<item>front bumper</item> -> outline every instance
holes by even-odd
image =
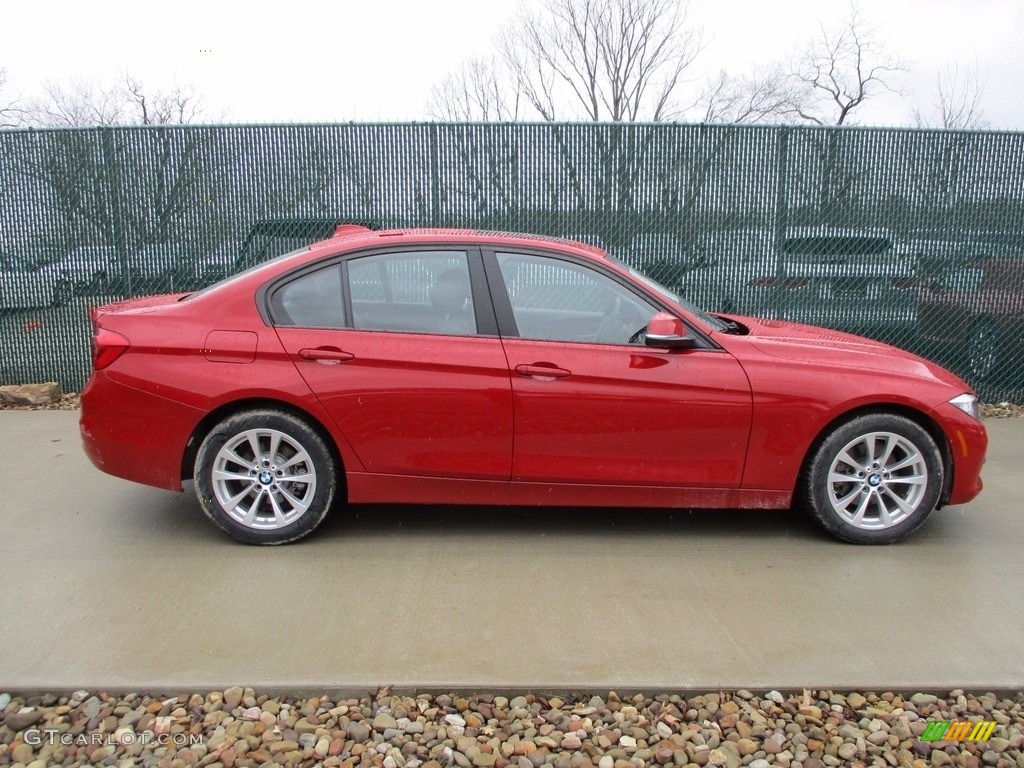
[[[983,487],[981,473],[986,457],[988,442],[987,433],[983,424],[952,405],[946,403],[936,408],[929,414],[941,427],[947,439],[952,459],[952,482],[947,503],[952,505],[966,503],[974,499],[981,491]]]

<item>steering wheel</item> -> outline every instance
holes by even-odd
[[[636,322],[644,319],[644,315],[638,307],[624,300],[619,296],[615,296],[610,309],[601,320],[595,332],[595,339],[598,343],[619,344],[634,344],[639,340],[646,330],[646,323],[635,332],[630,333],[630,329],[635,327]]]

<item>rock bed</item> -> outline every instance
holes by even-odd
[[[388,688],[359,699],[270,697],[236,686],[225,691],[165,698],[132,694],[121,697],[79,691],[70,696],[0,696],[0,764],[42,768],[59,765],[166,766],[175,768],[202,765],[218,768],[283,765],[402,768],[539,768],[545,764],[561,768],[641,768],[648,766],[724,766],[730,768],[865,766],[922,768],[944,766],[1024,768],[1024,693],[1001,699],[990,693],[971,695],[955,689],[946,697],[924,694],[809,692],[786,696],[772,690],[759,696],[744,690],[686,697],[677,695],[591,696],[392,695]],[[924,742],[919,739],[930,720],[996,721],[991,737],[981,742]]]
[[[0,396],[0,410],[30,410],[34,411],[47,410],[77,410],[80,406],[80,396],[76,393],[63,394],[56,402],[33,404],[18,404],[10,402]]]

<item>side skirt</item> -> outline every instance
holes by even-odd
[[[792,491],[726,488],[685,488],[673,487],[593,484],[560,484],[461,479],[354,472],[347,475],[349,502],[357,503],[456,504],[479,505],[621,507],[740,509],[787,509],[792,503]]]

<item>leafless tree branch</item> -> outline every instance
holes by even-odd
[[[931,109],[927,111],[918,106],[913,109],[915,123],[919,127],[936,127],[954,130],[976,130],[990,127],[982,106],[982,102],[988,83],[988,76],[980,68],[976,61],[972,67],[962,68],[957,62],[948,62],[943,70],[937,73],[931,96]]]
[[[50,81],[44,83],[42,96],[30,101],[25,110],[25,124],[47,127],[186,124],[193,122],[202,115],[201,100],[191,85],[175,85],[165,90],[149,90],[135,77],[125,73],[122,81],[109,85],[79,80],[63,84]]]
[[[582,118],[591,121],[664,120],[677,105],[677,91],[685,73],[703,48],[702,32],[687,17],[687,0],[543,0],[538,10],[523,9],[499,37],[498,46],[518,92],[543,120]]]
[[[478,58],[466,63],[457,71],[448,75],[439,83],[432,88],[428,112],[433,119],[445,121],[515,121],[521,116],[519,94],[507,81],[503,62],[495,58],[488,59]]]
[[[5,128],[16,127],[22,123],[24,118],[24,109],[20,108],[18,99],[11,100],[2,95],[8,79],[5,69],[0,68],[0,128]]]
[[[723,70],[715,77],[709,79],[696,104],[696,111],[702,122],[739,124],[744,123],[776,123],[798,118],[801,105],[801,94],[780,65],[775,65],[751,75],[735,76]]]
[[[795,59],[792,77],[795,85],[803,89],[804,96],[797,114],[800,119],[821,125],[842,125],[850,121],[850,115],[869,99],[886,91],[900,93],[898,82],[909,66],[882,41],[874,28],[865,20],[859,7],[851,2],[849,18],[841,25],[832,27],[822,24],[818,34]]]

